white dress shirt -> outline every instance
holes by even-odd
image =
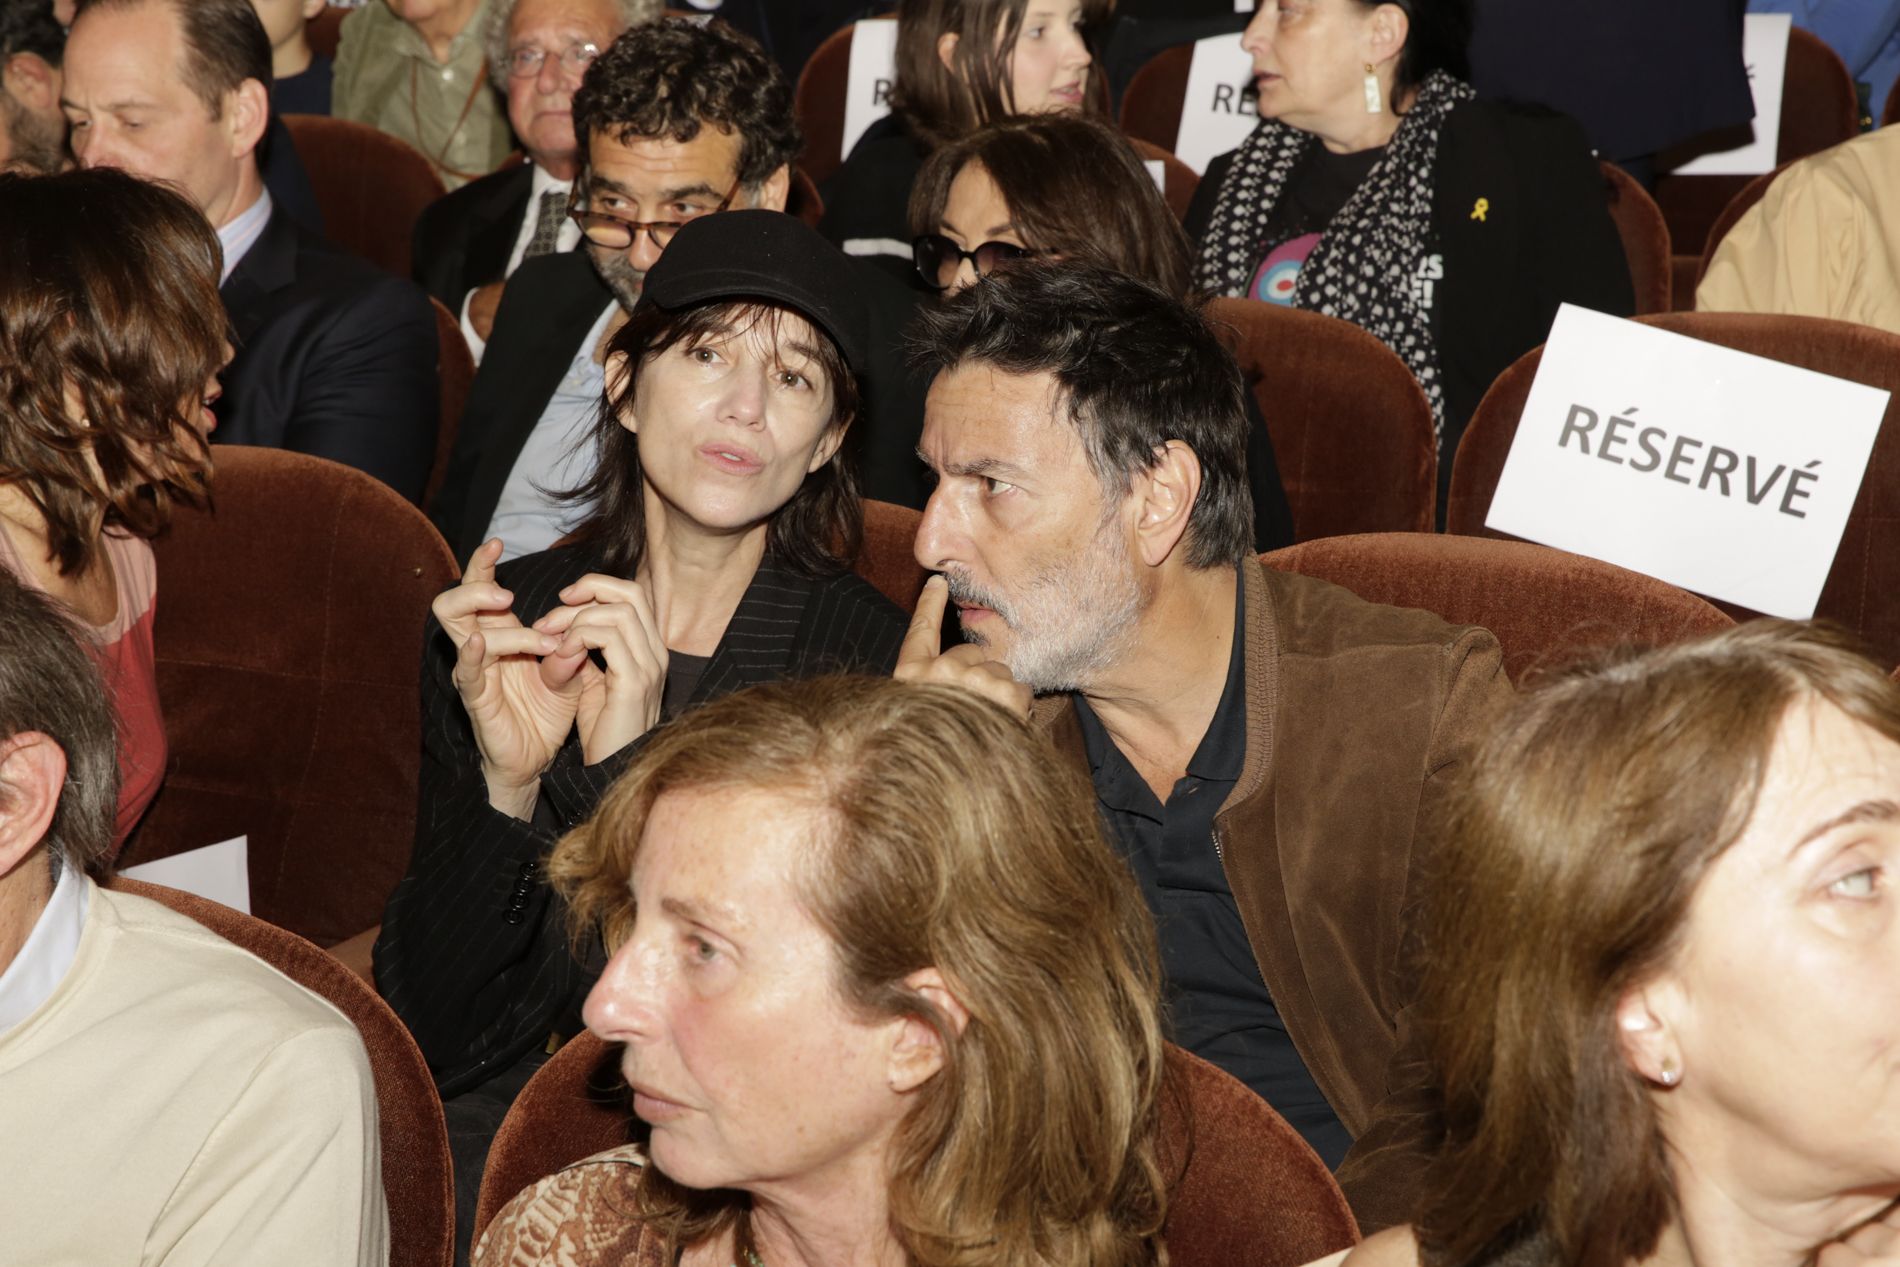
[[[69,867],[62,867],[60,876],[49,901],[19,953],[0,975],[0,1033],[4,1033],[35,1011],[53,994],[77,956],[88,907],[88,885]]]
[[[261,237],[268,223],[273,207],[271,196],[266,188],[248,209],[216,230],[223,251],[223,263],[220,285],[224,283],[244,256]]]
[[[588,507],[554,504],[541,490],[566,490],[593,472],[596,454],[590,436],[602,408],[605,380],[605,368],[594,360],[594,352],[619,304],[610,301],[588,332],[521,451],[507,479],[483,540],[499,536],[504,544],[501,561],[548,549],[585,519]]]
[[[520,265],[537,229],[543,194],[552,191],[566,192],[572,198],[571,182],[556,178],[537,165],[532,165],[532,181],[527,207],[503,277],[510,276]],[[472,326],[469,319],[469,305],[474,293],[472,289],[462,302],[460,317],[461,327],[475,361],[479,365],[485,350],[485,342]],[[555,252],[564,253],[574,250],[581,240],[581,230],[571,217],[565,217],[559,228],[555,245]]]

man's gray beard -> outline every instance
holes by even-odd
[[[1011,631],[1014,643],[1006,658],[1014,679],[1040,693],[1086,690],[1126,655],[1146,602],[1125,547],[1113,537],[1114,524],[1107,524],[1079,555],[1071,556],[1031,579],[1018,594],[1007,596],[976,586],[958,572],[945,571],[951,599],[991,608]],[[966,639],[988,651],[990,641],[977,631],[967,631]]]
[[[9,143],[9,157],[5,167],[50,174],[62,170],[65,165],[62,126],[36,116],[18,103],[7,91],[0,87],[0,127],[4,127]]]
[[[631,313],[641,297],[645,275],[644,271],[633,268],[623,251],[610,251],[586,241],[588,256],[595,270],[612,293],[623,310]]]

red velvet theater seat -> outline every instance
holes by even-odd
[[[1402,360],[1370,333],[1343,320],[1254,300],[1221,298],[1208,305],[1209,319],[1224,328],[1266,423],[1293,517],[1296,540],[1372,532],[1431,531],[1436,492],[1437,460],[1431,413],[1424,393]]]
[[[427,159],[406,142],[361,123],[329,116],[290,114],[282,116],[313,187],[324,222],[326,237],[401,277],[410,277],[413,229],[421,210],[447,192]]]
[[[453,1200],[448,1139],[440,1101],[421,1053],[397,1017],[372,990],[328,955],[300,937],[218,903],[166,887],[115,877],[109,887],[156,901],[196,921],[328,1000],[349,1018],[363,1038],[375,1080],[378,1105],[383,1183],[390,1218],[390,1267],[444,1267],[452,1261]]]
[[[1831,319],[1783,315],[1723,313],[1674,313],[1636,319],[1661,329],[1894,392],[1815,614],[1836,620],[1859,634],[1888,667],[1900,661],[1900,335]],[[1498,378],[1477,409],[1458,451],[1450,487],[1447,532],[1463,535],[1502,537],[1483,525],[1542,354],[1539,348],[1525,355]],[[1739,620],[1758,614],[1730,605],[1721,605]],[[1798,429],[1803,420],[1791,417],[1789,427]]]
[[[240,835],[248,835],[252,912],[326,947],[380,922],[385,897],[406,870],[412,839],[420,750],[419,670],[424,622],[432,597],[458,574],[444,542],[418,510],[382,483],[340,463],[276,450],[213,445],[215,512],[179,512],[169,535],[155,543],[158,573],[155,639],[158,683],[171,752],[165,784],[128,848],[125,864],[144,862]]]
[[[1661,581],[1585,557],[1525,542],[1427,534],[1383,534],[1328,539],[1297,545],[1261,556],[1264,562],[1278,569],[1332,582],[1369,601],[1429,611],[1453,623],[1484,626],[1497,636],[1504,651],[1506,672],[1515,683],[1534,667],[1558,664],[1574,651],[1622,642],[1659,646],[1731,626],[1733,621],[1706,601]]]
[[[1318,1156],[1272,1108],[1231,1076],[1171,1044],[1167,1047],[1170,1087],[1163,1106],[1162,1166],[1181,1176],[1172,1195],[1167,1231],[1170,1261],[1177,1267],[1297,1267],[1356,1243],[1359,1234],[1345,1199]],[[625,1106],[625,1086],[618,1069],[618,1049],[584,1031],[538,1071],[512,1107],[489,1153],[476,1215],[477,1238],[509,1200],[532,1183],[582,1158],[630,1142],[640,1126]]]

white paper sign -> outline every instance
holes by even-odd
[[[1144,165],[1158,191],[1165,197],[1166,193],[1166,165],[1161,159],[1142,160]]]
[[[119,874],[132,879],[185,891],[250,914],[248,870],[248,837],[240,837],[124,869]]]
[[[1254,76],[1252,56],[1240,48],[1241,33],[1204,38],[1195,42],[1174,150],[1177,156],[1199,175],[1213,158],[1237,147],[1251,133],[1258,122],[1255,97],[1246,91]]]
[[[1755,112],[1753,142],[1736,148],[1702,155],[1670,173],[1681,175],[1756,175],[1772,171],[1777,165],[1778,134],[1789,38],[1793,18],[1788,14],[1750,14],[1745,16],[1744,51]]]
[[[895,48],[898,23],[893,20],[866,20],[854,24],[850,52],[846,104],[840,159],[847,158],[856,142],[870,125],[890,113],[889,92],[895,76]]]
[[[1566,304],[1556,318],[1485,523],[1488,527],[1638,571],[1698,593],[1790,619],[1812,617],[1887,407],[1890,393]]]

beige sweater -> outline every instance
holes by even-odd
[[[1760,202],[1744,214],[1718,246],[1696,296],[1697,311],[1754,312],[1828,317],[1900,332],[1900,128],[1886,128],[1849,141],[1792,165],[1772,182]]]
[[[388,1239],[373,1081],[363,1043],[351,1023],[326,1001],[194,922],[148,900],[93,887],[77,956],[55,993],[14,1028],[0,1035],[0,1259],[10,1264],[166,1264],[295,1264],[306,1267],[387,1262]]]

